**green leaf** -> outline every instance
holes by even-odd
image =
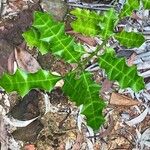
[[[86,35],[91,36],[98,35],[100,33],[100,29],[98,25],[101,20],[102,22],[103,16],[93,11],[91,11],[84,9],[77,8],[73,10],[70,13],[77,17],[77,19],[71,23],[71,27],[72,27],[74,31],[79,32]]]
[[[131,15],[133,11],[139,9],[140,4],[139,0],[126,0],[126,1],[120,14],[121,17],[131,16]]]
[[[91,36],[96,35],[98,35],[105,39],[112,35],[117,21],[118,21],[118,16],[114,9],[111,9],[105,12],[103,13],[105,14],[99,14],[93,11],[91,11],[84,9],[80,9],[78,8],[71,11],[71,14],[75,15],[77,18],[76,20],[71,23],[72,28],[77,32],[79,32],[83,34]]]
[[[145,86],[143,77],[139,76],[137,73],[137,68],[134,66],[131,67],[127,66],[127,65],[124,58],[118,58],[116,57],[113,49],[109,48],[108,47],[106,51],[99,59],[99,64],[101,68],[105,69],[106,74],[107,74],[109,79],[111,80],[118,81],[121,88],[126,88],[130,87],[131,88],[136,92],[137,92],[143,89]]]
[[[77,63],[80,59],[84,51],[83,47],[79,44],[76,44],[73,38],[70,36],[66,34],[65,35],[64,23],[60,23],[55,21],[49,14],[40,12],[35,12],[34,15],[34,21],[32,26],[36,28],[40,34],[40,35],[36,36],[40,39],[32,38],[31,36],[33,35],[33,31],[27,32],[25,34],[27,38],[28,36],[27,42],[34,44],[38,43],[40,41],[47,43],[50,48],[48,46],[48,49],[43,51],[44,50],[39,49],[41,53],[51,52],[53,54],[62,58],[68,62],[73,63]],[[33,41],[29,42],[28,38],[29,39],[31,39],[31,37]],[[34,34],[34,38],[36,35],[37,34]]]
[[[140,47],[145,41],[145,39],[143,35],[139,33],[131,32],[122,31],[122,32],[115,34],[115,37],[120,43],[121,44],[124,46],[128,47],[129,48]]]
[[[25,96],[30,90],[35,88],[39,88],[46,91],[50,92],[53,88],[57,81],[61,79],[61,77],[59,76],[54,75],[48,72],[49,71],[39,70],[38,72],[34,73],[27,73],[21,70],[17,70],[14,75],[10,75],[6,73],[0,78],[0,86],[8,92],[17,91],[21,96]]]
[[[145,9],[150,9],[150,0],[142,0],[144,8]]]
[[[49,49],[50,51],[50,44],[44,41],[41,41],[40,38],[40,33],[36,28],[32,27],[29,29],[29,30],[23,33],[23,36],[28,45],[28,46],[32,47],[36,46],[34,47],[38,47],[39,51],[43,54],[46,54]]]
[[[105,104],[103,100],[99,98],[99,94],[100,86],[93,81],[92,78],[91,74],[88,72],[84,72],[78,77],[77,78],[75,73],[72,73],[66,76],[64,81],[64,85],[62,89],[63,89],[64,93],[70,97],[71,101],[76,102],[77,106],[83,104],[83,108],[81,113],[85,115],[87,119],[87,124],[93,128],[95,130],[99,129],[100,125],[102,125],[103,124],[105,120],[103,115],[102,112],[105,106]]]
[[[111,36],[114,32],[114,28],[118,20],[118,16],[115,10],[113,9],[111,9],[109,10],[105,12],[104,11],[104,16],[103,21],[99,23],[99,27],[100,26],[102,30],[100,34],[101,37],[102,35],[102,38],[106,39]]]

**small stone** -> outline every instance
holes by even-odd
[[[53,15],[56,20],[61,21],[63,20],[67,12],[67,6],[66,2],[65,2],[62,0],[42,0],[41,5],[44,10],[49,13]]]

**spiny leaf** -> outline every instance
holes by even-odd
[[[47,52],[52,52],[52,54],[56,55],[62,58],[68,62],[72,63],[76,62],[75,63],[79,61],[84,51],[83,47],[79,44],[76,44],[73,38],[70,36],[66,34],[65,35],[64,23],[60,23],[55,21],[49,14],[40,12],[35,12],[34,14],[34,18],[33,27],[34,27],[39,31],[40,35],[40,41],[47,42],[49,46],[50,44],[50,50],[48,47]],[[25,33],[26,37],[28,37],[28,39],[30,39],[31,33],[31,31]],[[45,52],[41,51],[41,53],[46,53],[45,48],[44,51]],[[36,40],[35,37],[34,40]],[[39,50],[41,50],[40,48]]]
[[[77,106],[83,104],[82,114],[83,114],[86,116],[87,120],[87,124],[93,128],[95,130],[99,129],[100,125],[103,124],[104,120],[105,120],[103,115],[102,112],[105,106],[105,104],[103,100],[99,98],[99,94],[100,86],[93,81],[92,78],[91,74],[88,72],[84,72],[78,77],[76,77],[75,73],[72,73],[66,76],[65,79],[63,88],[62,88],[65,94],[69,96],[71,100],[72,101],[76,102]]]
[[[133,10],[139,9],[140,4],[139,0],[126,0],[126,1],[120,14],[121,17],[131,16],[132,12],[133,12]]]
[[[109,48],[107,48],[105,53],[99,58],[99,64],[101,68],[105,69],[106,74],[107,74],[109,79],[111,80],[118,81],[121,88],[126,88],[130,87],[136,92],[140,91],[141,90],[145,87],[144,80],[142,77],[137,74],[137,68],[135,66],[129,67],[127,65],[124,58],[118,58],[116,57],[113,49]]]
[[[124,46],[128,47],[129,48],[140,47],[145,41],[144,36],[143,35],[139,33],[131,32],[122,31],[122,32],[115,34],[115,37],[120,43],[121,44]]]
[[[105,12],[104,11],[104,16],[103,21],[99,23],[99,25],[102,31],[101,30],[100,36],[102,36],[102,38],[106,39],[112,35],[114,30],[114,28],[116,24],[116,23],[118,20],[118,16],[114,9],[111,9],[109,10]]]
[[[150,0],[142,0],[144,8],[145,9],[150,9]]]
[[[70,13],[76,16],[77,18],[76,20],[71,23],[71,27],[72,27],[74,31],[79,32],[83,34],[91,36],[96,35],[98,35],[100,33],[100,29],[98,25],[101,20],[102,22],[103,16],[93,11],[91,11],[84,9],[77,8],[73,10]]]
[[[14,75],[10,75],[6,73],[0,78],[0,87],[4,88],[7,92],[17,91],[21,96],[23,96],[27,94],[30,90],[35,88],[39,88],[46,91],[50,92],[53,88],[57,81],[61,79],[61,77],[59,76],[54,75],[48,72],[43,70],[39,70],[38,72],[34,73],[27,73],[21,70],[17,70]]]
[[[41,53],[42,54],[46,54],[49,49],[50,51],[50,44],[44,41],[41,41],[40,38],[40,33],[36,28],[32,27],[29,29],[29,30],[23,33],[23,36],[26,41],[28,45],[28,46],[32,47],[36,46],[34,47],[38,47],[38,48]]]

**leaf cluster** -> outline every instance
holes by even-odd
[[[130,88],[137,92],[144,88],[144,81],[142,77],[138,75],[136,66],[129,67],[126,63],[126,59],[117,57],[113,48],[108,47],[109,39],[115,38],[122,45],[128,48],[132,48],[141,46],[145,40],[142,34],[133,32],[128,32],[124,30],[120,32],[116,33],[115,31],[115,27],[120,19],[127,16],[130,16],[133,11],[134,10],[139,8],[139,1],[131,0],[127,0],[119,15],[118,14],[115,9],[111,9],[102,13],[98,13],[94,11],[90,11],[85,9],[75,9],[70,13],[76,18],[71,24],[73,30],[85,35],[90,36],[97,36],[102,40],[102,44],[97,46],[96,50],[90,54],[90,56],[85,60],[80,59],[85,52],[85,51],[83,46],[75,41],[75,39],[65,33],[65,27],[64,23],[56,22],[50,14],[41,12],[35,12],[32,27],[22,34],[29,47],[37,47],[41,54],[51,53],[51,54],[61,58],[65,61],[69,63],[74,63],[78,64],[78,67],[64,76],[56,76],[49,72],[44,70],[40,70],[35,73],[27,73],[18,69],[15,74],[11,75],[5,73],[0,79],[0,86],[6,90],[7,92],[16,91],[22,96],[28,93],[31,89],[35,88],[39,88],[46,91],[51,91],[54,87],[57,81],[64,79],[64,84],[62,88],[63,92],[69,97],[71,101],[76,102],[77,107],[78,106],[83,104],[82,112],[81,113],[85,115],[87,119],[87,124],[93,128],[94,130],[98,130],[100,126],[104,123],[104,119],[103,110],[106,106],[105,102],[100,98],[99,93],[101,86],[93,81],[92,73],[85,71],[85,67],[92,57],[96,55],[100,68],[104,69],[109,79],[118,82],[121,88]],[[149,0],[142,0],[143,6],[146,10],[150,8],[150,4]],[[98,53],[101,49],[105,52],[99,56]]]

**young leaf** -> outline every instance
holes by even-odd
[[[68,62],[77,63],[80,59],[84,51],[83,47],[79,44],[76,44],[74,40],[71,36],[65,34],[64,23],[60,23],[55,21],[49,14],[40,12],[35,12],[34,14],[34,18],[33,27],[34,27],[39,31],[40,35],[40,41],[47,42],[49,46],[50,44],[50,50],[48,47],[47,52],[51,50],[52,54],[59,56]],[[31,31],[24,34],[27,36],[29,40],[31,37]],[[41,53],[46,53],[45,49],[44,52],[42,51]],[[35,40],[35,38],[33,39]],[[35,43],[37,42],[33,42]],[[41,50],[40,48],[39,50]]]
[[[136,92],[140,91],[141,90],[145,87],[144,80],[142,77],[137,74],[137,68],[135,66],[129,67],[127,65],[124,58],[118,58],[116,57],[113,49],[109,48],[107,48],[105,53],[99,58],[99,64],[101,68],[105,69],[106,74],[107,74],[109,79],[111,80],[118,81],[121,88],[126,88],[130,87]]]
[[[84,9],[77,8],[73,10],[70,13],[77,17],[77,19],[71,23],[71,27],[72,27],[74,31],[79,32],[86,35],[91,36],[98,35],[100,33],[100,29],[98,25],[101,20],[102,22],[103,16],[93,11],[91,11]]]
[[[86,116],[87,120],[87,124],[93,128],[95,130],[99,129],[100,125],[103,124],[104,120],[105,120],[103,115],[102,112],[105,106],[105,104],[103,100],[99,98],[99,94],[100,86],[93,81],[92,78],[91,74],[88,72],[84,72],[78,77],[77,78],[75,73],[72,73],[66,76],[65,79],[63,88],[64,93],[70,97],[70,100],[76,102],[77,106],[83,104],[82,114],[83,114]]]
[[[139,9],[140,4],[139,0],[126,0],[126,1],[120,14],[121,17],[131,16],[132,12],[133,12],[133,10]]]
[[[150,0],[142,0],[144,8],[145,9],[150,9]]]
[[[35,88],[39,88],[46,91],[50,92],[53,88],[57,81],[61,79],[61,77],[59,76],[54,75],[48,72],[43,70],[39,70],[38,72],[34,73],[27,73],[21,70],[17,70],[14,75],[10,75],[6,73],[0,78],[0,87],[4,88],[7,92],[17,91],[21,96],[25,96],[30,90]]]
[[[113,33],[114,29],[114,28],[116,24],[116,23],[118,20],[118,16],[114,9],[111,9],[109,10],[105,12],[104,11],[103,21],[99,23],[99,25],[102,31],[101,30],[100,36],[102,36],[102,38],[106,39],[111,36],[114,32]]]
[[[145,39],[143,35],[139,33],[131,32],[122,31],[122,32],[115,34],[115,37],[120,43],[121,44],[124,46],[128,47],[129,48],[140,47],[145,41]]]
[[[49,49],[50,51],[50,44],[44,41],[41,41],[40,38],[40,32],[35,28],[31,27],[30,29],[22,34],[24,38],[28,45],[28,46],[32,47],[36,46],[34,47],[38,47],[38,48],[41,53],[42,54],[46,54]]]

